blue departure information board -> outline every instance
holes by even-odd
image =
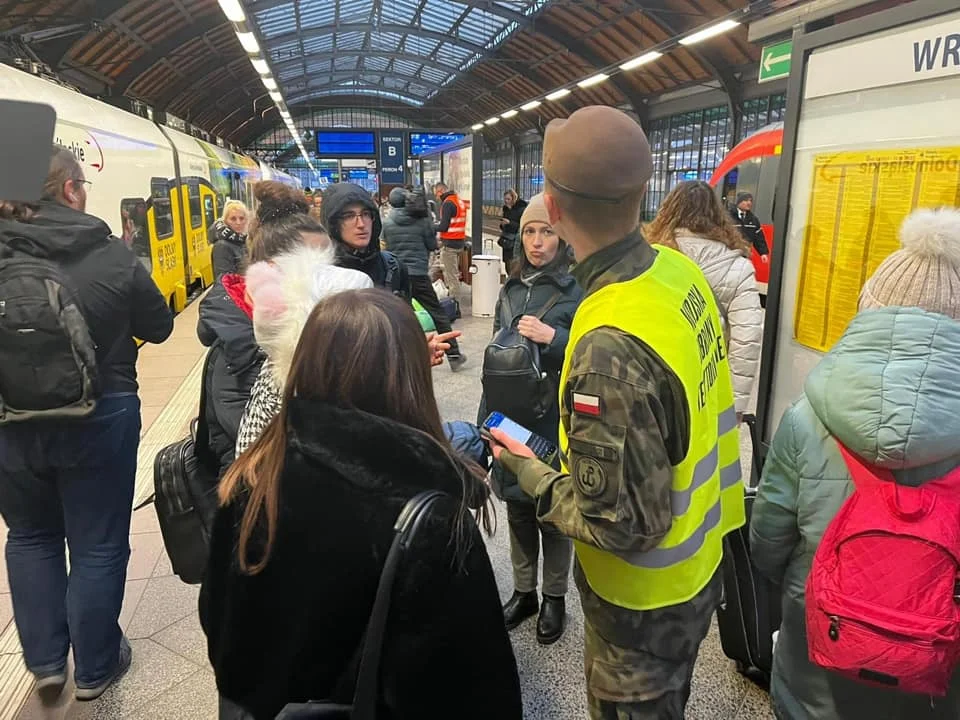
[[[374,132],[355,132],[319,131],[317,135],[317,142],[318,154],[323,157],[332,157],[364,155],[376,155]]]
[[[438,133],[410,133],[410,155],[415,156],[421,156],[428,153],[437,148],[461,140],[465,137],[463,134],[453,133],[440,134]]]

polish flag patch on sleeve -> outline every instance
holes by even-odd
[[[573,393],[573,411],[578,414],[599,417],[601,416],[601,401],[599,396],[590,395],[578,393]]]

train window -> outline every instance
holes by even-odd
[[[155,225],[158,239],[165,239],[171,237],[174,232],[174,228],[171,203],[169,193],[169,182],[162,178],[151,178],[151,201],[155,214]]]
[[[207,194],[203,199],[203,208],[205,223],[207,228],[212,228],[216,220],[216,208],[214,198]]]
[[[191,225],[192,229],[198,229],[202,226],[203,216],[201,206],[199,182],[196,178],[187,179],[190,217]]]
[[[150,243],[149,230],[147,224],[147,202],[141,198],[127,198],[121,200],[120,207],[122,223],[122,240],[135,254],[148,271],[152,273],[152,255]]]

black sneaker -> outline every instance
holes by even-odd
[[[457,372],[463,368],[467,361],[467,356],[463,353],[459,353],[455,355],[448,355],[447,357],[450,367],[453,372]]]

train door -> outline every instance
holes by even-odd
[[[176,313],[185,308],[187,295],[184,274],[185,261],[182,242],[178,230],[180,226],[180,210],[181,204],[176,192],[175,183],[163,178],[151,178],[151,194],[147,208],[147,225],[152,251],[151,259],[153,279]]]
[[[181,187],[181,196],[185,212],[188,260],[187,267],[187,282],[191,287],[198,282],[204,288],[212,282],[212,269],[211,252],[201,193],[201,179],[196,177],[186,177]]]
[[[199,189],[203,220],[203,229],[202,242],[204,249],[202,255],[204,261],[201,267],[204,288],[213,283],[212,246],[214,230],[214,225],[219,216],[216,193],[210,184],[202,179],[199,184]]]

